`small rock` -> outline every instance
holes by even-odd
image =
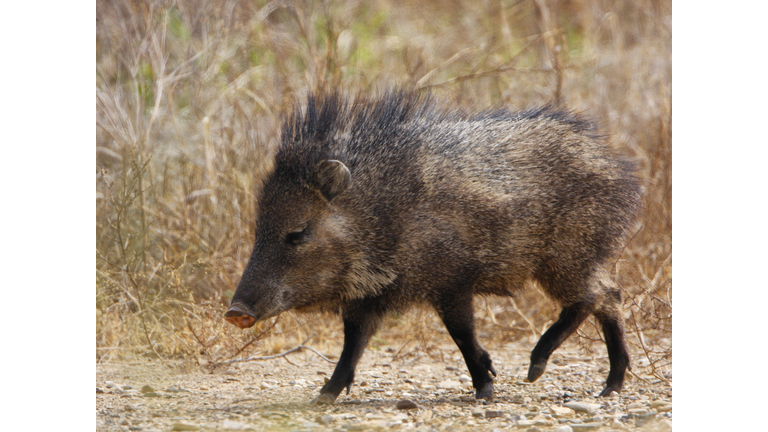
[[[159,394],[155,392],[149,392],[142,395],[145,397],[159,397]]]
[[[567,425],[562,425],[564,426],[559,426],[556,430],[555,428],[555,432],[573,432],[573,428],[572,427]]]
[[[484,415],[484,414],[482,410],[472,410],[471,413],[472,416],[475,417],[483,417]]]
[[[315,420],[319,423],[325,425],[329,425],[335,420],[333,416],[329,415],[325,415],[321,417],[317,417]]]
[[[458,378],[461,383],[468,383],[472,381],[471,377],[470,377],[465,374],[463,374]]]
[[[249,425],[242,423],[229,420],[224,420],[222,423],[221,427],[222,429],[231,430],[253,430],[253,427]]]
[[[564,406],[571,409],[576,412],[585,412],[590,414],[594,412],[596,409],[600,408],[600,405],[592,404],[585,402],[572,401],[564,404]]]
[[[96,390],[96,394],[103,394],[104,392],[103,390],[97,387]]]
[[[145,385],[140,389],[141,393],[145,393],[144,394],[153,392],[157,391],[151,386],[149,385]]]
[[[402,400],[400,400],[396,403],[395,407],[400,410],[417,409],[419,406],[414,402],[410,400],[406,399]]]
[[[290,416],[286,414],[278,412],[270,411],[261,414],[262,417],[271,418],[289,418]]]
[[[565,417],[573,417],[574,413],[572,409],[565,407],[554,405],[553,405],[549,407],[549,408],[553,416],[560,418]]]
[[[637,409],[645,409],[645,407],[642,403],[636,402],[632,402],[634,403],[630,403],[627,407],[628,410]]]
[[[449,379],[441,382],[437,385],[437,388],[441,389],[452,390],[456,390],[461,389],[461,383],[457,381]]]
[[[573,431],[573,432],[577,432],[588,431],[599,429],[602,425],[602,423],[585,423],[581,424],[572,424],[571,427]]]
[[[494,418],[503,417],[504,415],[505,414],[501,411],[493,410],[486,410],[485,413],[485,417],[488,418]]]
[[[200,427],[194,424],[186,422],[176,422],[178,423],[174,423],[171,430],[174,431],[195,431],[200,429]]]

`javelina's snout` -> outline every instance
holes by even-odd
[[[226,312],[224,316],[226,321],[242,329],[248,328],[254,325],[256,321],[255,317],[248,313],[243,310],[244,308],[239,304],[233,304],[230,309]]]

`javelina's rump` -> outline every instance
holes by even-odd
[[[640,190],[628,164],[616,157],[590,122],[569,112],[546,108],[516,113],[501,108],[471,115],[442,106],[427,96],[408,93],[389,93],[378,99],[359,98],[352,101],[336,95],[310,96],[305,110],[297,109],[282,127],[281,146],[260,193],[254,250],[225,317],[242,328],[289,309],[334,311],[343,315],[345,344],[334,372],[314,402],[331,404],[345,387],[349,391],[357,362],[385,313],[419,302],[433,305],[465,358],[478,398],[492,398],[494,369],[488,353],[481,347],[475,335],[472,302],[474,294],[514,295],[532,280],[563,307],[559,319],[541,338],[532,352],[528,380],[532,382],[543,374],[550,354],[592,313],[603,327],[611,368],[602,395],[621,390],[629,358],[624,337],[620,292],[608,277],[609,258],[618,252],[639,205]]]

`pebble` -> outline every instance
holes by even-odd
[[[555,428],[555,432],[574,432],[573,428],[572,427],[567,425],[562,425],[564,426],[559,426],[556,430]]]
[[[188,392],[189,390],[184,389],[180,387],[174,385],[169,387],[164,391],[169,392],[179,392],[186,391]]]
[[[494,418],[503,417],[504,415],[505,414],[501,411],[493,410],[486,410],[485,413],[485,417],[488,418]]]
[[[151,386],[149,385],[145,385],[140,389],[141,393],[145,393],[144,394],[153,392],[157,391]]]
[[[221,425],[222,430],[223,429],[230,430],[251,430],[255,429],[252,426],[242,423],[229,420],[224,420]]]
[[[461,383],[468,383],[472,381],[471,377],[465,374],[463,374],[458,378]]]
[[[571,427],[573,431],[573,432],[588,431],[599,429],[602,425],[602,423],[584,423],[582,424],[572,424]]]
[[[558,417],[573,417],[575,411],[569,408],[555,405],[553,405],[549,407],[549,408],[553,416]]]
[[[590,414],[594,412],[596,409],[600,408],[600,405],[592,404],[585,402],[572,401],[564,404],[564,406],[571,409],[576,412],[585,412]]]
[[[447,380],[441,381],[437,386],[437,388],[441,389],[452,390],[456,390],[461,389],[461,383],[457,381],[449,379]]]
[[[417,409],[419,406],[414,402],[410,400],[406,399],[402,400],[400,400],[396,403],[395,407],[400,410]]]
[[[171,430],[174,431],[196,431],[200,429],[200,426],[196,425],[192,423],[184,422],[176,422],[178,423],[174,423]]]
[[[483,411],[475,409],[471,411],[471,415],[474,417],[483,417],[484,415]]]
[[[333,416],[329,415],[324,415],[324,416],[317,418],[316,419],[317,422],[326,426],[331,424],[335,420]]]

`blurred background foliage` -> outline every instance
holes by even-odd
[[[425,90],[473,110],[501,104],[517,108],[554,103],[587,112],[597,119],[617,150],[637,161],[645,189],[645,208],[639,224],[613,269],[624,291],[627,326],[635,356],[635,373],[664,381],[671,377],[671,188],[671,1],[559,0],[427,1],[383,0],[371,1],[97,0],[96,138],[96,276],[97,362],[139,355],[162,359],[189,358],[206,365],[246,354],[278,352],[314,334],[316,347],[337,355],[342,338],[339,318],[288,313],[243,332],[225,324],[221,318],[248,258],[253,240],[254,196],[276,150],[281,116],[313,89],[375,92],[398,84]],[[504,343],[529,337],[530,345],[557,316],[555,304],[534,290],[517,298],[478,298],[476,314],[482,341],[491,349],[503,349]],[[372,345],[376,350],[401,337],[419,340],[409,349],[440,357],[444,353],[434,348],[450,340],[433,312],[419,309],[392,317]],[[592,319],[569,341],[587,356],[606,356]]]

